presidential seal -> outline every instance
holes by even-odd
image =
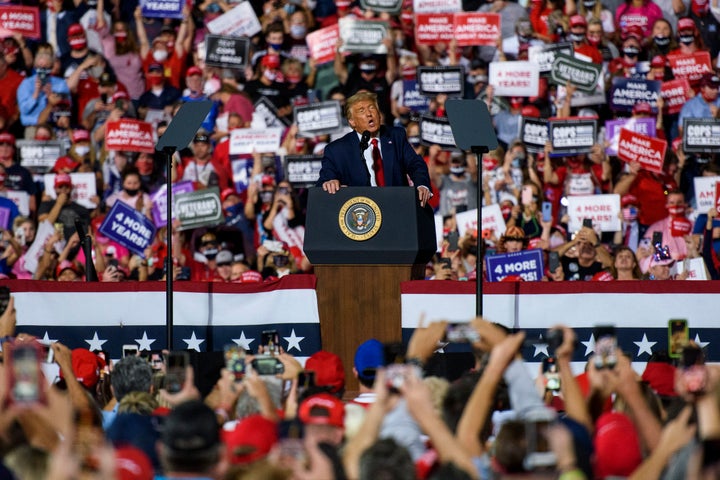
[[[338,220],[341,231],[349,238],[356,241],[364,241],[369,239],[376,235],[380,228],[382,223],[382,212],[376,203],[372,200],[366,197],[353,197],[346,202],[340,210]]]

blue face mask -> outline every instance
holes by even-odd
[[[238,215],[244,213],[244,206],[241,202],[237,204],[229,207],[225,209],[225,216],[227,219],[231,219],[236,217]]]
[[[281,50],[282,44],[283,43],[268,43],[268,46],[275,50]]]

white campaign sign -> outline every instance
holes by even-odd
[[[436,236],[437,248],[437,252],[441,252],[442,243],[443,239],[443,217],[439,214],[434,215],[435,225]]]
[[[262,30],[261,25],[249,1],[244,1],[229,11],[207,23],[207,28],[210,33],[219,35],[240,37],[241,36],[251,37]]]
[[[462,0],[413,0],[413,13],[456,13],[462,11]]]
[[[499,204],[496,203],[482,208],[482,226],[481,230],[492,230],[495,237],[499,239],[506,231],[506,225]]]
[[[702,257],[691,258],[687,258],[682,261],[676,262],[674,266],[677,274],[683,273],[687,267],[688,275],[686,280],[709,280],[708,273],[705,263]]]
[[[24,191],[6,190],[4,193],[6,197],[14,202],[18,208],[20,214],[24,216],[29,216],[30,212],[29,205],[29,194]]]
[[[231,132],[230,139],[229,153],[232,155],[241,154],[252,154],[253,152],[262,153],[275,153],[279,148],[282,130],[279,128],[267,128],[262,130],[246,129],[236,129]]]
[[[93,197],[97,196],[96,185],[96,179],[95,174],[91,172],[85,173],[70,173],[73,186],[72,195],[72,201],[90,209],[94,209],[98,206],[90,200]],[[45,174],[44,179],[45,191],[51,198],[56,199],[56,194],[54,188],[54,184],[55,174]]]
[[[570,218],[568,226],[571,232],[579,230],[582,226],[583,219],[587,218],[592,219],[593,226],[599,226],[601,231],[619,231],[621,228],[621,221],[619,217],[620,207],[620,196],[617,194],[608,194],[604,195],[596,195],[568,196],[568,214]]]
[[[720,181],[720,176],[704,177],[694,177],[694,186],[696,207],[696,211],[701,214],[707,213],[709,210],[715,206],[715,197],[716,183]]]
[[[539,91],[539,66],[536,62],[522,61],[508,61],[504,62],[491,62],[489,66],[489,84],[493,86],[495,95],[504,96],[515,96],[526,97],[537,96]]]

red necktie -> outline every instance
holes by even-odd
[[[374,172],[377,186],[385,186],[385,181],[383,167],[383,163],[380,151],[378,147],[378,139],[374,137],[371,141],[373,147],[372,151],[373,167]]]

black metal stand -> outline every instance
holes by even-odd
[[[174,267],[172,235],[173,233],[172,210],[172,165],[175,148],[170,146],[167,146],[162,149],[166,157],[166,163],[167,213],[166,221],[167,251],[165,262],[166,276],[166,323],[167,345],[168,350],[173,350],[173,283]]]
[[[482,203],[483,195],[482,184],[483,186],[482,177],[483,173],[482,164],[482,156],[489,151],[488,147],[482,146],[474,146],[469,150],[476,155],[477,161],[477,218],[478,234],[479,234],[482,227]],[[484,251],[484,242],[482,235],[478,235],[478,245],[476,260],[476,316],[482,316],[483,312],[482,286],[483,278],[482,260]]]
[[[98,282],[99,280],[92,257],[92,239],[85,229],[80,219],[75,219],[75,227],[81,243],[80,244],[85,257],[85,270],[86,282]]]

